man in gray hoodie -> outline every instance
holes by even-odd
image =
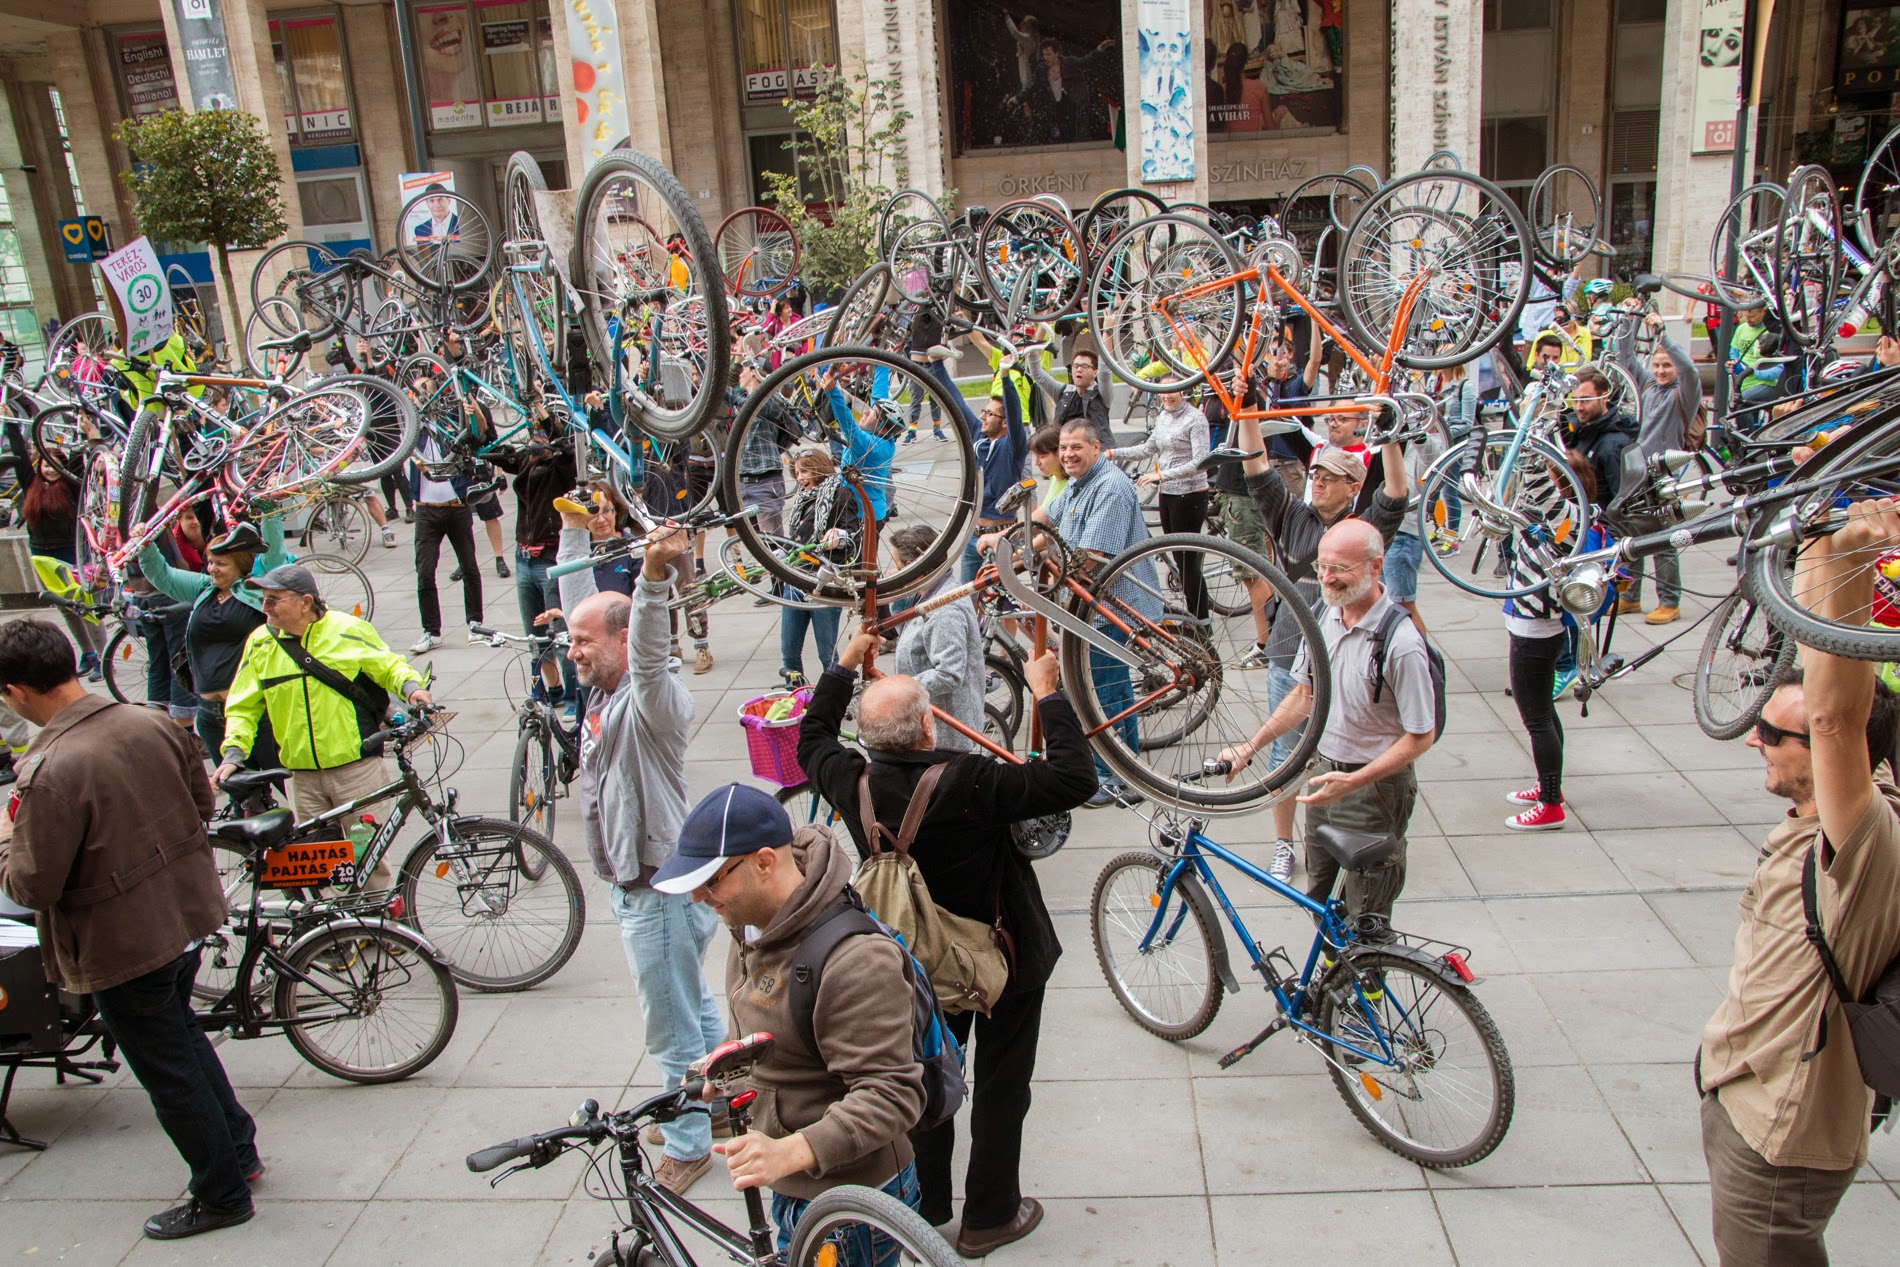
[[[650,539],[631,598],[598,591],[591,568],[560,577],[560,591],[578,680],[589,690],[581,737],[580,801],[586,842],[596,875],[609,883],[609,907],[618,923],[641,1003],[647,1047],[670,1087],[680,1084],[690,1065],[724,1040],[725,1026],[702,969],[706,950],[719,926],[717,915],[687,897],[662,894],[651,886],[652,875],[673,855],[687,811],[686,747],[694,706],[672,659],[668,612],[673,564],[690,549],[690,534],[665,529]],[[664,1155],[656,1176],[662,1185],[682,1194],[711,1167],[711,1127],[705,1114],[662,1126]],[[585,558],[590,550],[587,516],[563,511],[557,562]]]
[[[1700,378],[1687,350],[1666,335],[1661,316],[1651,313],[1642,320],[1656,334],[1655,348],[1647,358],[1639,355],[1635,348],[1635,322],[1629,323],[1612,341],[1613,356],[1638,385],[1640,396],[1638,443],[1646,458],[1673,449],[1684,449],[1687,426],[1701,407],[1703,396]],[[1678,620],[1681,597],[1680,556],[1673,547],[1656,555],[1656,587],[1658,604],[1645,618],[1647,624],[1660,625]],[[1644,560],[1638,558],[1632,565],[1632,582],[1618,609],[1621,614],[1634,614],[1641,611],[1640,593],[1644,574]],[[1633,298],[1624,304],[1633,311],[1641,305]]]

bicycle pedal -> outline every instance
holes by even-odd
[[[1269,1038],[1287,1025],[1286,1019],[1282,1016],[1276,1018],[1255,1037],[1219,1058],[1217,1064],[1223,1070],[1229,1068],[1248,1055]]]

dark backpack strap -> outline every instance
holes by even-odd
[[[1378,666],[1372,699],[1375,704],[1381,700],[1386,677],[1389,638],[1399,622],[1410,619],[1410,613],[1394,602],[1373,632],[1373,661]]]
[[[1818,954],[1834,991],[1844,1005],[1853,998],[1823,933],[1818,908],[1815,853],[1812,845],[1804,858],[1802,876],[1802,897],[1805,922],[1805,935]],[[1825,1048],[1828,1038],[1826,1009],[1824,1004],[1813,1049],[1803,1053],[1801,1059],[1804,1063]]]
[[[898,831],[894,835],[880,823],[876,816],[870,788],[870,767],[868,763],[861,772],[858,784],[860,823],[868,851],[873,857],[885,850],[884,842],[888,839],[890,850],[906,857],[945,770],[945,764],[941,762],[928,767],[915,786]]]
[[[379,707],[378,702],[367,697],[354,681],[347,679],[337,670],[321,663],[299,641],[272,635],[277,644],[305,673],[333,691],[345,697],[362,709],[373,711]]]
[[[819,1054],[815,1032],[815,1009],[819,983],[826,962],[839,943],[851,936],[877,931],[877,924],[865,910],[855,890],[847,886],[838,898],[820,914],[793,951],[789,1000],[794,1028],[809,1052]]]

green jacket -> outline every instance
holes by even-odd
[[[1737,361],[1748,368],[1749,373],[1742,379],[1739,390],[1745,391],[1758,386],[1772,385],[1772,380],[1762,378],[1755,372],[1764,351],[1759,346],[1760,339],[1766,332],[1765,326],[1756,326],[1739,321],[1731,337],[1730,355],[1733,361]]]
[[[143,550],[138,559],[140,572],[157,590],[176,601],[190,604],[195,608],[214,588],[207,574],[172,567],[155,542]],[[259,576],[277,566],[296,561],[284,548],[285,530],[280,516],[272,515],[262,520],[259,531],[267,548],[254,559],[252,577]],[[262,594],[253,585],[241,582],[233,588],[233,595],[253,609],[262,611]]]
[[[277,642],[278,631],[265,624],[248,638],[225,704],[226,728],[221,751],[225,759],[245,759],[256,737],[259,719],[268,712],[284,767],[294,770],[331,769],[362,759],[362,740],[375,729],[367,720],[360,720],[355,702],[306,674]],[[350,680],[364,679],[406,699],[412,687],[421,686],[421,674],[387,646],[372,626],[361,619],[333,610],[325,613],[306,630],[301,642],[312,658]]]

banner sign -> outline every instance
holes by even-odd
[[[492,100],[486,102],[487,119],[490,126],[495,127],[539,123],[542,113],[542,99],[538,97]]]
[[[455,193],[455,173],[449,170],[430,172],[400,173],[399,178],[399,208],[407,206],[411,200],[437,186],[447,193]],[[438,211],[452,210],[452,204],[444,203],[433,209],[425,201],[411,211],[407,222],[401,228],[402,240],[406,242],[415,238],[415,228],[434,219]],[[445,224],[444,231],[453,231]]]
[[[1187,0],[1139,0],[1137,9],[1141,159],[1141,182],[1192,181],[1195,176],[1196,119],[1193,104],[1193,84],[1197,72],[1193,64]]]
[[[117,36],[117,50],[121,77],[131,114],[136,117],[162,112],[177,107],[177,91],[165,37],[161,32]]]
[[[625,88],[624,66],[613,0],[567,0],[563,6],[583,156],[588,166],[630,136]]]
[[[104,221],[97,216],[58,221],[58,229],[65,260],[71,263],[90,263],[103,258],[106,253]]]
[[[1698,57],[1691,103],[1691,152],[1695,154],[1729,153],[1735,149],[1735,121],[1739,103],[1746,0],[1703,0],[1701,8]]]
[[[482,46],[485,54],[496,54],[532,51],[529,22],[525,20],[482,22]]]
[[[1900,9],[1888,4],[1868,5],[1865,0],[1848,0],[1843,8],[1837,63],[1837,90],[1840,95],[1888,94],[1900,84]]]
[[[355,878],[355,856],[352,844],[346,839],[322,841],[304,841],[285,845],[265,852],[261,879],[265,884],[281,888],[297,888],[352,884]]]
[[[173,316],[168,285],[157,255],[148,238],[142,236],[106,257],[99,265],[109,284],[114,315],[119,318],[120,343],[130,354],[144,354],[169,339],[173,332]]]
[[[198,110],[238,108],[238,101],[219,0],[172,0],[193,106]]]

